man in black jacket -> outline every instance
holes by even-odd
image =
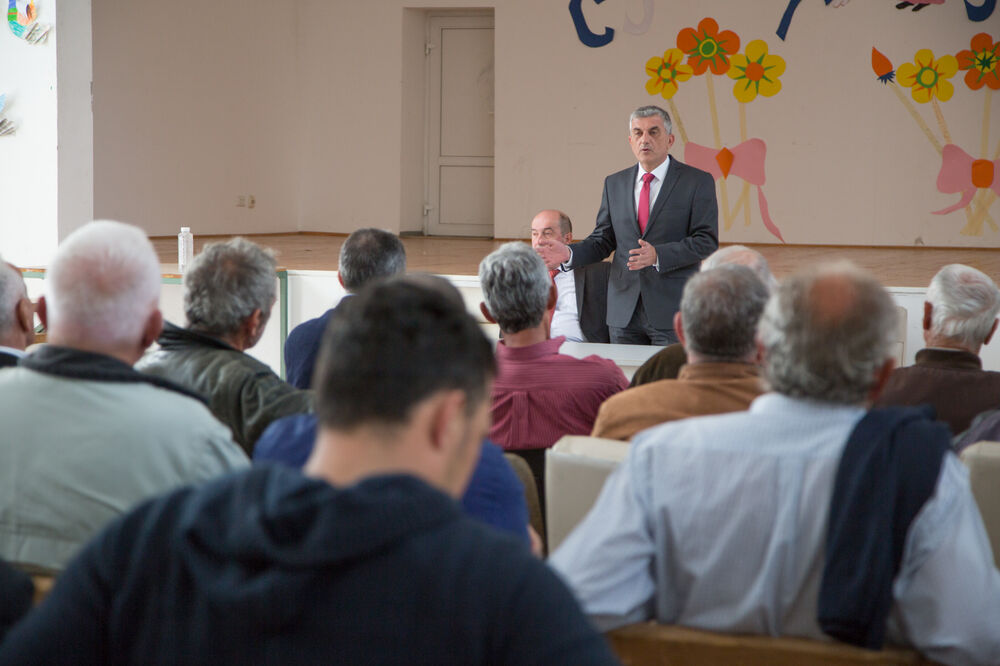
[[[432,287],[404,278],[368,287],[345,304],[325,334],[316,377],[320,431],[303,473],[270,466],[170,495],[139,508],[101,534],[68,569],[44,605],[15,630],[0,650],[0,663],[152,663],[615,664],[605,640],[585,621],[575,600],[558,578],[517,539],[471,521],[454,501],[468,481],[488,425],[490,387],[495,371],[491,346],[464,308]]]

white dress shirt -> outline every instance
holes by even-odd
[[[577,342],[584,342],[583,334],[580,326],[577,306],[574,273],[571,271],[559,272],[554,276],[554,281],[557,288],[558,296],[552,320],[550,337],[564,336],[568,341]]]
[[[665,161],[648,173],[653,173],[654,178],[650,183],[649,212],[653,210],[656,199],[659,193],[670,163],[670,156],[668,155]],[[634,199],[636,210],[636,214],[638,219],[638,204],[643,184],[643,176],[647,173],[640,164],[637,170],[636,180],[634,186]]]
[[[576,593],[586,612],[603,628],[648,619],[714,631],[827,639],[816,620],[830,498],[842,450],[865,409],[806,401],[771,393],[756,399],[747,412],[688,419],[651,428],[634,437],[626,459],[609,478],[592,510],[549,561]],[[893,585],[894,605],[888,624],[888,640],[914,646],[931,659],[947,664],[1000,664],[1000,574],[995,567],[982,520],[969,487],[968,474],[954,454],[947,453],[934,494],[917,515],[907,534],[901,568]]]

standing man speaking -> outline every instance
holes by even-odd
[[[571,247],[555,239],[543,242],[537,250],[550,269],[569,270],[600,261],[614,251],[608,291],[607,321],[612,343],[668,345],[679,341],[672,325],[686,280],[698,270],[700,261],[718,248],[718,210],[714,180],[710,174],[684,164],[668,155],[674,141],[670,116],[658,106],[642,106],[630,115],[629,144],[639,164],[607,176],[594,231],[583,241]]]

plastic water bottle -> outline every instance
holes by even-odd
[[[193,235],[188,227],[181,227],[181,231],[178,235],[178,263],[179,271],[183,274],[193,258],[194,251],[193,248]]]

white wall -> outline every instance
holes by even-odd
[[[223,0],[181,4],[148,0],[93,0],[94,52],[94,110],[95,211],[98,216],[136,223],[152,235],[176,235],[180,226],[190,226],[195,234],[296,231],[299,138],[303,120],[296,93],[299,75],[296,59],[297,4],[296,0]],[[236,207],[238,194],[254,194],[255,209]]]

